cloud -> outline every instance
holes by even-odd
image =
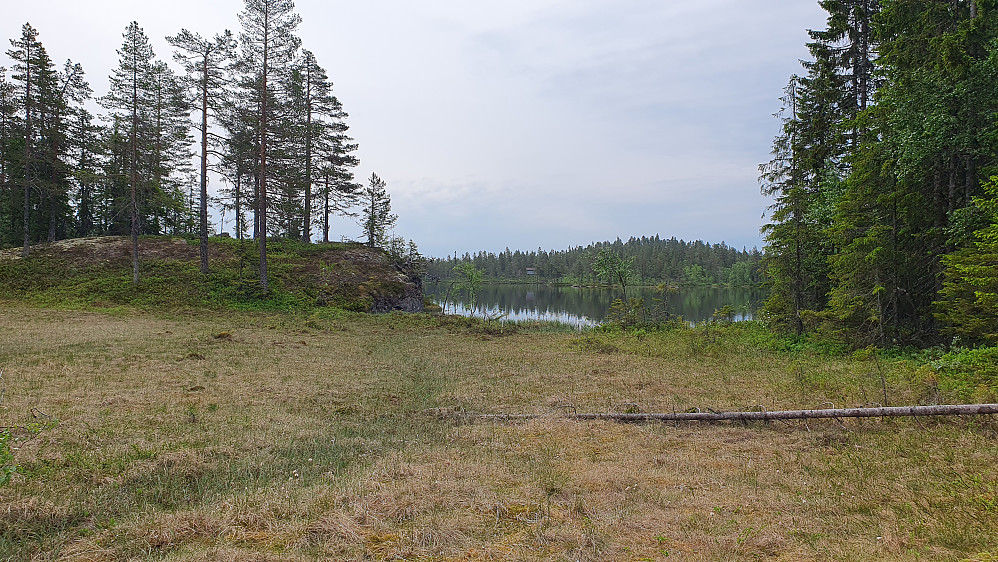
[[[557,248],[604,239],[657,234],[752,245],[761,242],[758,231],[766,202],[758,193],[756,164],[768,158],[780,90],[805,54],[806,28],[823,26],[824,16],[816,2],[773,2],[769,0],[703,0],[696,2],[664,2],[657,0],[509,0],[502,2],[371,0],[366,2],[298,0],[303,42],[327,69],[350,117],[351,132],[360,145],[360,180],[375,172],[387,180],[402,234],[415,239],[427,254],[510,248]],[[185,26],[206,36],[237,25],[241,1],[202,2],[175,0],[168,4],[152,2],[43,0],[6,6],[0,34],[16,37],[21,21],[32,20],[55,61],[71,56],[83,63],[98,95],[104,93],[124,27],[134,18],[145,28],[161,58],[170,59],[163,37]],[[360,229],[350,220],[337,222],[338,232],[358,237]]]

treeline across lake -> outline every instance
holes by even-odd
[[[931,345],[941,343],[998,343],[998,87],[998,4],[992,0],[843,0],[819,2],[828,13],[826,28],[810,31],[810,60],[804,61],[801,75],[791,77],[783,95],[782,131],[773,143],[772,160],[761,166],[762,191],[775,199],[766,228],[766,267],[774,288],[766,307],[769,319],[797,334],[812,333],[858,346]]]
[[[632,259],[637,284],[702,285],[722,284],[736,286],[757,286],[764,280],[760,268],[762,254],[757,250],[738,250],[723,243],[711,244],[701,241],[688,242],[674,238],[662,239],[657,235],[653,237],[632,237],[625,242],[620,239],[574,247],[561,251],[545,251],[541,249],[527,252],[506,250],[500,253],[482,252],[429,260],[427,275],[432,279],[452,279],[456,277],[454,267],[467,262],[483,271],[486,278],[491,281],[587,284],[595,285],[601,283],[592,270],[593,260],[601,250],[608,249],[627,259]]]

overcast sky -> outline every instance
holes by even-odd
[[[304,20],[298,34],[328,72],[349,116],[350,133],[360,145],[358,180],[377,172],[387,183],[399,219],[396,233],[415,240],[425,255],[438,256],[482,250],[553,249],[642,235],[725,242],[737,247],[763,245],[759,231],[767,201],[759,195],[757,165],[768,159],[782,87],[806,55],[806,29],[823,27],[824,14],[813,0],[364,0],[299,0],[295,7]],[[0,20],[0,38],[18,38],[22,23],[30,22],[57,64],[69,57],[82,64],[97,95],[104,95],[126,24],[137,20],[151,40],[159,58],[173,62],[165,37],[186,28],[208,37],[227,28],[237,32],[242,0],[105,1],[101,0],[5,2]],[[355,222],[339,221],[333,236],[361,237]]]

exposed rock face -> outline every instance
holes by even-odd
[[[423,311],[423,301],[424,297],[421,279],[417,276],[410,276],[400,273],[399,278],[400,292],[394,293],[378,294],[373,296],[373,302],[370,312],[375,313],[385,313],[396,311],[415,313]]]
[[[384,313],[399,311],[414,313],[423,311],[423,292],[421,279],[409,265],[392,263],[383,251],[356,245],[345,252],[321,254],[320,268],[310,282],[320,290],[319,303],[333,303],[350,309],[375,313]]]

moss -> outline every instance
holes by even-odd
[[[101,308],[131,307],[145,309],[217,309],[279,311],[298,311],[324,307],[333,307],[351,311],[369,311],[376,298],[404,294],[407,288],[382,253],[359,244],[308,244],[295,240],[277,238],[268,240],[268,267],[269,291],[264,294],[259,285],[258,246],[256,242],[218,237],[209,240],[210,274],[200,274],[197,241],[173,237],[144,236],[140,240],[140,283],[132,284],[130,240],[117,237],[79,239],[35,247],[30,258],[21,259],[11,252],[0,255],[0,299],[28,302],[40,306],[63,308]]]

